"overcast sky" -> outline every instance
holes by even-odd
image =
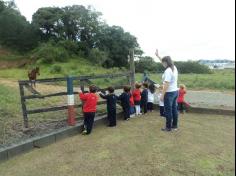
[[[15,0],[16,3],[21,13],[30,21],[33,13],[37,11],[38,8],[51,6],[62,7],[75,4],[87,6],[92,5],[95,9],[103,14],[102,18],[110,25],[117,25],[122,27],[133,35],[137,37],[139,43],[146,55],[154,57],[155,49],[158,48],[161,56],[170,55],[175,60],[221,59],[235,59],[235,0]]]

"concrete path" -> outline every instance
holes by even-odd
[[[235,93],[233,92],[222,92],[204,91],[188,91],[186,97],[186,101],[190,103],[192,106],[201,107],[213,108],[222,109],[228,109],[230,110],[235,109]]]

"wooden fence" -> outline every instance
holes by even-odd
[[[70,77],[58,78],[42,79],[36,80],[36,86],[40,84],[55,84],[55,83],[63,85],[66,87],[67,85],[67,91],[63,91],[54,93],[47,94],[43,94],[35,88],[34,88],[30,85],[30,81],[26,80],[22,80],[18,81],[19,83],[20,94],[22,110],[24,123],[24,127],[27,128],[29,127],[29,121],[28,116],[31,114],[50,112],[56,111],[67,110],[68,108],[68,104],[60,106],[56,106],[43,108],[30,109],[27,105],[27,101],[34,99],[39,99],[40,101],[44,101],[48,98],[52,97],[56,97],[68,95],[70,89],[74,90],[73,89],[74,86],[80,86],[82,90],[84,89],[86,84],[92,84],[93,80],[100,79],[110,79],[114,80],[114,79],[123,77],[127,79],[129,81],[124,83],[123,85],[110,85],[113,86],[117,91],[117,89],[121,89],[124,85],[130,84],[132,86],[134,83],[134,73],[132,70],[131,72],[115,74],[108,74],[92,76],[86,76]],[[76,104],[75,103],[74,108],[78,108],[82,107],[82,104]],[[97,87],[99,92],[107,89],[103,88]],[[71,84],[67,81],[72,79],[72,87],[67,84]],[[104,103],[106,102],[102,101],[97,104],[100,105],[106,104]],[[75,91],[73,91],[72,95],[75,95],[79,93]],[[30,94],[26,95],[25,91],[30,92]]]

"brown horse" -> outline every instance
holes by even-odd
[[[39,68],[40,67],[37,67],[35,68],[30,71],[28,71],[28,77],[31,84],[31,88],[32,86],[33,84],[35,88],[36,87],[36,83],[37,75],[40,75]]]

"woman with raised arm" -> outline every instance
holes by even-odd
[[[158,57],[165,69],[165,71],[162,77],[163,86],[163,90],[162,95],[160,98],[161,101],[164,101],[164,105],[166,121],[166,125],[165,128],[162,129],[162,131],[166,131],[177,130],[178,126],[178,112],[177,108],[178,88],[177,84],[178,78],[178,71],[172,60],[170,56],[166,56],[162,58],[159,55],[159,53],[157,49],[155,55]]]

